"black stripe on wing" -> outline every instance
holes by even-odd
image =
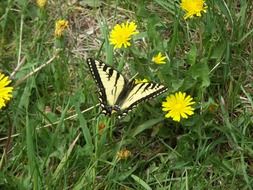
[[[106,111],[105,107],[107,104],[107,97],[105,92],[105,88],[101,80],[96,63],[94,59],[88,57],[87,62],[88,65],[93,78],[95,81],[98,87],[99,97],[100,104],[103,110],[101,111],[106,114],[107,114],[107,109]],[[108,67],[104,64],[100,62],[99,61],[99,66],[102,67],[103,65],[103,70],[106,70],[107,68]]]

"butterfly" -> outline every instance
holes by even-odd
[[[91,58],[87,58],[87,62],[90,71],[96,83],[98,88],[100,105],[102,109],[102,113],[109,116],[113,114],[113,113],[117,113],[119,119],[120,118],[125,115],[134,108],[140,103],[147,100],[151,99],[167,91],[167,89],[164,85],[151,82],[136,83],[135,80],[128,81],[123,75],[112,67],[108,65],[101,61],[95,60]]]

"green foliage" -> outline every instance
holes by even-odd
[[[45,9],[39,9],[34,1],[22,0],[0,1],[0,72],[11,76],[13,89],[13,97],[6,108],[0,110],[0,142],[1,146],[0,175],[0,189],[9,189],[147,189],[253,189],[253,103],[252,99],[253,89],[253,47],[252,1],[244,0],[219,1],[213,0],[206,1],[208,7],[207,12],[200,17],[185,20],[178,1],[165,1],[161,0],[147,1],[83,1],[77,2],[49,1]],[[137,78],[164,83],[169,89],[168,93],[141,105],[122,120],[101,115],[95,86],[85,61],[88,56],[100,59],[115,67],[130,78],[138,72]],[[161,108],[161,103],[166,96],[177,91],[182,91],[191,95],[196,103],[195,114],[179,123],[165,118]],[[115,50],[110,44],[108,36],[113,26],[126,20],[135,21],[140,32],[134,36],[128,49]],[[69,21],[69,27],[61,38],[54,38],[54,29],[56,20],[64,18]],[[161,51],[168,59],[165,65],[157,65],[152,62],[152,57]],[[131,150],[131,156],[127,159],[119,159],[117,153],[123,149]]]

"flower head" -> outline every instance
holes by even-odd
[[[201,14],[202,10],[205,14],[207,7],[205,4],[205,0],[182,0],[180,5],[181,7],[186,13],[184,17],[184,19],[191,18],[195,15],[199,17],[201,16]]]
[[[194,108],[190,105],[192,105],[196,102],[194,102],[192,97],[188,95],[187,97],[186,94],[187,93],[177,92],[179,93],[175,93],[175,95],[171,95],[167,97],[165,102],[162,103],[162,110],[166,112],[168,112],[165,116],[166,118],[170,118],[171,117],[174,121],[178,121],[178,123],[181,119],[181,117],[184,118],[188,118],[188,115],[193,115],[194,113]]]
[[[130,155],[131,157],[131,152],[129,150],[125,149],[118,151],[116,156],[117,158],[117,160],[127,159]]]
[[[8,77],[3,74],[0,73],[0,109],[5,106],[6,106],[6,104],[10,99],[11,97],[12,99],[12,95],[13,87],[8,87],[8,86],[11,82]]]
[[[166,56],[163,56],[161,52],[160,51],[157,55],[152,58],[152,62],[156,63],[157,64],[165,64],[166,63],[165,58],[166,60]]]
[[[142,83],[147,83],[148,81],[145,77],[143,80],[139,79],[135,79],[135,84]]]
[[[126,48],[131,45],[130,40],[132,35],[139,33],[136,29],[137,27],[137,26],[134,22],[130,22],[129,24],[128,20],[126,23],[118,24],[113,28],[110,34],[110,38],[109,38],[111,46],[112,45],[114,45],[114,48],[120,48],[123,46]]]
[[[36,3],[39,8],[44,8],[47,2],[47,0],[36,0]]]
[[[65,29],[68,28],[68,21],[61,19],[63,20],[60,20],[56,21],[55,26],[55,31],[54,33],[55,37],[61,37]]]

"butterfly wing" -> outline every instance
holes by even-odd
[[[167,87],[164,86],[160,84],[152,83],[143,83],[133,84],[132,82],[132,87],[130,88],[129,89],[127,94],[123,100],[122,101],[118,103],[122,112],[122,115],[126,115],[132,108],[136,107],[136,105],[144,101],[154,98],[159,95],[167,91]]]
[[[89,68],[94,79],[98,87],[99,91],[99,100],[102,108],[102,112],[107,115],[111,115],[117,100],[121,93],[124,89],[127,83],[126,79],[117,71],[111,67],[102,62],[95,60],[91,58],[88,58],[87,61]]]

